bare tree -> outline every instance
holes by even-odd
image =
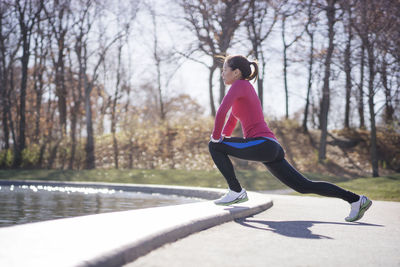
[[[13,167],[19,167],[22,161],[22,152],[26,146],[26,140],[25,136],[26,130],[26,96],[28,73],[28,67],[31,51],[30,52],[31,38],[33,32],[33,28],[40,18],[40,14],[43,7],[43,0],[37,1],[16,1],[15,6],[15,10],[18,17],[22,46],[21,67],[21,80],[19,106],[19,129],[17,150],[15,151]]]
[[[160,52],[159,41],[157,18],[157,16],[155,10],[150,6],[149,5],[149,10],[151,17],[153,28],[153,49],[152,53],[156,68],[157,86],[158,100],[160,112],[160,118],[161,120],[165,120],[165,114],[163,94],[162,84],[161,80],[162,76],[161,71],[163,61],[165,61],[165,56]]]
[[[65,0],[63,1],[55,1],[50,5],[45,5],[44,9],[52,31],[54,40],[56,44],[57,49],[55,53],[51,53],[55,74],[55,88],[58,101],[58,106],[60,119],[60,128],[63,137],[66,133],[67,125],[67,91],[65,81],[65,65],[66,43],[66,36],[69,29],[70,17],[70,11],[71,0]]]
[[[131,9],[125,10],[123,6],[119,6],[117,14],[118,27],[121,28],[121,31],[126,38],[124,39],[120,37],[117,48],[117,59],[116,82],[115,86],[114,95],[112,99],[111,114],[111,131],[113,138],[114,162],[116,170],[119,168],[119,155],[118,142],[116,134],[117,118],[118,118],[117,111],[118,100],[121,98],[122,85],[121,84],[123,77],[122,54],[122,50],[124,46],[128,41],[129,33],[131,24],[133,20],[136,16],[137,10],[137,6],[135,6]],[[128,19],[121,22],[120,17]],[[129,14],[124,14],[124,11],[129,12]]]
[[[85,6],[80,15],[80,21],[78,24],[78,31],[76,47],[76,54],[78,58],[80,72],[80,76],[83,80],[82,84],[84,93],[83,98],[86,120],[86,139],[85,150],[86,154],[85,165],[86,170],[95,168],[95,147],[92,111],[91,94],[96,84],[99,74],[99,68],[103,62],[108,51],[113,44],[119,40],[122,36],[119,32],[109,40],[100,40],[98,49],[90,51],[91,46],[89,44],[89,34],[96,19],[100,18],[98,12],[101,10],[94,7],[95,3],[90,0],[86,0],[84,7]],[[91,70],[88,67],[88,62],[94,62],[93,66]],[[100,34],[100,37],[105,37]]]
[[[81,53],[81,47],[77,41],[75,45],[75,49],[68,49],[68,57],[69,67],[67,73],[69,88],[72,88],[71,92],[72,98],[70,112],[70,132],[69,130],[70,138],[70,156],[68,166],[67,168],[71,170],[74,166],[76,150],[77,142],[77,127],[83,99],[82,90],[82,86],[83,76],[81,66],[83,65],[79,64],[79,70],[76,76],[72,68],[73,65],[71,57],[74,50],[79,56]],[[82,57],[78,56],[78,60]]]
[[[394,3],[390,1],[386,1],[379,4],[386,20],[383,21],[383,29],[379,31],[379,35],[377,35],[376,48],[379,52],[378,57],[378,65],[377,70],[379,74],[381,83],[385,98],[384,112],[383,116],[384,122],[389,129],[396,127],[396,120],[395,115],[396,107],[396,101],[399,101],[400,88],[399,83],[400,79],[400,34],[398,30],[400,26],[400,17],[397,15],[400,10],[400,5]],[[399,124],[397,118],[397,127]]]
[[[287,77],[289,60],[287,55],[288,49],[300,39],[304,33],[305,29],[298,34],[296,34],[291,41],[287,41],[287,33],[286,24],[288,19],[293,16],[299,13],[299,6],[288,2],[290,1],[284,1],[284,7],[280,10],[281,16],[281,34],[283,46],[283,73],[284,83],[286,110],[285,114],[285,118],[288,119],[289,117],[289,93]]]
[[[373,177],[379,176],[379,170],[377,150],[376,115],[377,113],[375,109],[375,96],[379,87],[376,87],[375,82],[378,70],[377,61],[377,44],[381,34],[391,27],[391,22],[387,20],[386,16],[395,6],[392,5],[391,1],[385,1],[381,2],[375,1],[370,1],[368,4],[363,1],[356,3],[358,4],[356,9],[357,13],[356,21],[354,26],[361,41],[367,52],[368,78],[368,103],[370,119],[370,152]]]
[[[264,93],[263,85],[265,74],[265,68],[266,62],[265,58],[263,45],[271,33],[273,28],[277,21],[279,9],[280,8],[279,4],[272,1],[260,1],[255,1],[250,3],[250,7],[248,16],[245,23],[247,31],[247,35],[250,42],[251,42],[252,48],[251,54],[256,58],[259,64],[259,68],[260,72],[257,82],[258,92],[258,96],[261,102],[263,108],[263,91]],[[271,9],[273,14],[268,18]]]
[[[351,2],[347,1],[342,1],[342,8],[345,12],[347,16],[345,22],[345,29],[347,33],[346,47],[344,53],[344,68],[346,76],[346,84],[345,105],[344,124],[344,128],[350,128],[350,104],[352,89],[352,79],[351,72],[352,68],[351,63],[351,56],[352,56],[351,52],[353,35],[351,21],[352,23],[352,11]]]
[[[392,69],[394,74],[396,71],[396,67],[391,67],[388,62],[387,55],[383,54],[385,55],[382,55],[382,61],[378,71],[379,71],[383,88],[384,90],[385,98],[384,121],[387,126],[392,125],[394,121],[394,115],[395,111],[393,102],[394,98],[395,90],[392,89],[392,84],[391,82],[389,73],[393,72],[391,71]],[[397,72],[399,72],[398,68]]]
[[[246,17],[250,6],[254,0],[248,1],[241,1],[237,0],[231,1],[222,1],[212,0],[200,1],[180,0],[179,2],[185,13],[184,19],[187,23],[188,29],[196,34],[198,47],[195,48],[200,50],[206,55],[212,57],[212,64],[208,65],[204,63],[209,69],[209,90],[211,110],[212,115],[215,116],[216,112],[213,95],[213,78],[215,70],[219,67],[222,68],[222,64],[218,56],[225,56],[232,43],[235,32]],[[221,78],[220,80],[219,104],[225,95],[225,86]]]
[[[148,2],[146,5],[146,10],[150,16],[151,24],[151,29],[149,30],[151,34],[151,40],[146,45],[148,46],[154,66],[152,72],[154,73],[155,81],[153,85],[146,82],[143,83],[144,88],[146,88],[145,97],[151,99],[149,104],[151,108],[156,110],[157,117],[154,118],[155,120],[168,123],[168,109],[167,104],[171,97],[172,97],[169,91],[170,84],[178,70],[182,67],[183,61],[187,60],[188,55],[184,54],[168,42],[164,42],[160,37],[168,28],[164,26],[167,22],[165,19],[170,20],[170,14],[165,14],[157,9],[155,2]]]
[[[17,59],[16,55],[20,48],[21,40],[15,30],[18,26],[18,22],[12,14],[14,11],[12,5],[4,1],[0,2],[0,102],[2,117],[2,125],[4,137],[4,143],[3,148],[7,151],[10,147],[10,134],[11,134],[15,152],[17,149],[16,137],[14,129],[14,124],[11,118],[11,108],[12,104],[10,98],[11,91],[13,90],[13,73],[14,65]]]
[[[123,44],[122,43],[122,39],[120,39],[118,44],[117,69],[116,85],[115,86],[114,96],[112,100],[111,115],[111,131],[113,138],[114,161],[114,162],[116,170],[117,169],[119,168],[119,164],[118,157],[119,154],[117,137],[116,137],[117,115],[117,110],[116,112],[118,99],[120,98],[119,93],[120,95],[121,73],[121,61]]]
[[[318,156],[319,162],[323,162],[326,158],[326,140],[327,136],[328,116],[329,109],[330,103],[330,83],[331,65],[332,57],[334,46],[334,39],[335,31],[334,26],[336,22],[336,7],[335,9],[336,0],[326,0],[327,4],[324,8],[326,13],[328,24],[328,46],[324,64],[325,69],[323,86],[322,91],[322,95],[320,115],[320,119],[321,133],[319,147]]]
[[[314,0],[310,0],[307,4],[307,14],[308,20],[306,25],[305,30],[310,40],[310,45],[308,65],[308,77],[307,86],[306,101],[302,126],[304,132],[308,132],[307,122],[308,120],[308,116],[310,101],[310,95],[312,86],[313,76],[314,53],[314,42],[315,42],[314,38],[316,30],[317,16],[316,11],[314,5]]]
[[[69,73],[70,81],[74,80],[74,75],[72,70],[73,66],[71,56],[71,52],[74,51],[76,56],[78,67],[77,84],[72,84],[72,98],[73,98],[71,110],[71,128],[70,130],[71,146],[70,158],[68,168],[73,170],[77,143],[77,127],[81,106],[84,100],[83,95],[84,78],[87,70],[86,50],[85,48],[88,41],[88,37],[91,27],[91,23],[86,22],[92,4],[89,1],[86,5],[82,5],[82,8],[71,13],[74,15],[73,21],[74,21],[72,29],[72,41],[75,45],[70,50],[68,54],[69,56],[69,67],[70,65]]]
[[[42,100],[44,92],[44,88],[45,84],[44,77],[46,70],[46,58],[49,53],[48,39],[48,35],[41,22],[37,24],[37,32],[34,37],[34,56],[33,79],[34,84],[33,87],[36,96],[35,111],[35,126],[34,135],[33,139],[34,143],[39,144],[41,140],[41,125],[40,121],[42,116]]]
[[[365,48],[363,43],[361,41],[360,61],[360,80],[358,86],[358,90],[357,97],[358,95],[357,103],[359,119],[359,128],[362,129],[366,129],[365,125],[364,106],[364,80],[365,60]]]
[[[87,138],[85,148],[86,154],[85,169],[91,169],[95,168],[95,150],[94,135],[93,126],[92,115],[91,94],[97,80],[99,74],[98,72],[100,66],[104,60],[107,52],[110,47],[121,37],[117,36],[114,40],[110,41],[105,47],[100,50],[97,58],[97,62],[95,65],[91,74],[86,73],[84,77],[84,102],[86,117],[86,122]]]

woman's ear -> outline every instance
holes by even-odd
[[[235,75],[235,77],[240,78],[241,77],[241,73],[239,69],[235,69],[234,71]]]

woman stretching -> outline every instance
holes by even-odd
[[[258,78],[258,66],[256,62],[249,62],[244,56],[227,56],[224,62],[222,76],[224,83],[231,86],[220,106],[216,115],[214,128],[209,145],[209,150],[215,164],[225,178],[229,186],[229,192],[224,196],[214,202],[219,205],[228,205],[248,201],[247,193],[241,186],[235,175],[232,163],[228,157],[231,156],[246,160],[262,162],[274,176],[291,188],[300,193],[313,193],[325,196],[340,198],[351,204],[351,210],[349,216],[344,219],[350,222],[359,220],[372,203],[368,198],[343,189],[331,183],[311,181],[301,174],[286,161],[284,151],[274,135],[265,122],[260,102],[256,93],[249,81]],[[241,124],[244,138],[236,138],[230,137],[238,120]],[[231,108],[231,112],[226,124],[224,119]],[[253,64],[254,70],[250,71]]]

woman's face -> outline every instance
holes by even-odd
[[[224,66],[223,64],[222,78],[225,84],[226,85],[230,85],[232,84],[241,77],[241,74],[239,69],[232,70],[229,66],[225,60]]]

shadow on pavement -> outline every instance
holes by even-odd
[[[246,218],[234,220],[235,222],[243,226],[261,230],[271,231],[272,232],[289,237],[299,238],[314,239],[333,239],[331,237],[312,233],[310,229],[313,225],[318,224],[332,224],[336,225],[359,226],[370,226],[383,227],[383,225],[370,224],[366,223],[343,223],[333,222],[311,221],[276,221],[254,220]],[[257,224],[260,225],[262,226],[257,226]]]

